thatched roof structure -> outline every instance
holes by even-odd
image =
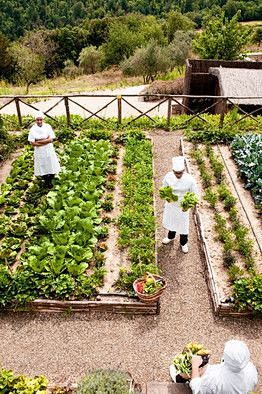
[[[209,73],[217,77],[219,85],[220,95],[230,97],[239,97],[241,98],[231,100],[233,103],[245,105],[262,105],[262,69],[232,68],[226,68],[221,66],[219,67],[209,67]],[[251,97],[260,97],[260,99],[255,99]],[[248,97],[246,99],[242,97]]]

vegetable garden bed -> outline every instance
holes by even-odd
[[[237,169],[234,164],[228,146],[216,147],[192,144],[181,140],[182,151],[188,156],[187,163],[202,189],[202,202],[200,207],[196,208],[194,216],[206,262],[208,283],[215,313],[219,315],[243,316],[261,313],[262,298],[261,293],[262,276],[261,255],[261,223],[258,210],[256,209],[250,193],[243,189],[243,185],[237,177]]]
[[[63,169],[52,190],[46,193],[41,182],[33,178],[32,153],[29,149],[15,161],[10,175],[2,186],[0,225],[1,235],[0,276],[1,297],[0,306],[4,309],[57,312],[86,311],[93,310],[119,313],[146,314],[159,313],[159,302],[148,304],[141,303],[131,292],[133,280],[148,271],[157,272],[155,248],[155,232],[153,194],[152,149],[150,141],[140,132],[130,136],[122,135],[125,149],[123,172],[121,180],[117,179],[118,146],[109,133],[100,139],[93,131],[93,140],[86,135],[65,144],[64,149],[60,146],[60,159]],[[110,243],[108,226],[119,228],[119,237],[118,244],[126,258],[125,263],[116,261],[120,269],[120,276],[106,294],[102,292],[105,275],[105,253]],[[112,213],[114,206],[114,190],[116,182],[121,182],[123,198],[120,204],[120,216],[113,221]]]

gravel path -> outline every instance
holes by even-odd
[[[150,116],[167,116],[167,101],[159,106],[157,101],[147,102],[143,101],[142,97],[135,96],[133,97],[128,97],[124,95],[139,95],[147,85],[136,86],[114,89],[100,90],[89,92],[82,92],[81,94],[87,94],[92,96],[86,97],[77,96],[72,98],[73,102],[69,100],[70,114],[77,114],[84,118],[90,117],[90,113],[82,108],[86,108],[94,113],[98,112],[98,115],[103,118],[117,117],[118,111],[118,105],[116,100],[109,104],[113,99],[115,97],[95,97],[98,95],[107,96],[119,96],[123,95],[128,103],[122,100],[122,117],[138,116],[141,113],[130,105],[132,105],[143,112],[149,111],[152,107],[153,109],[147,114]],[[60,100],[60,98],[52,98],[47,100],[35,102],[31,105],[44,112],[48,111],[50,108],[54,108],[47,114],[54,116],[66,115],[64,100],[55,106]],[[16,106],[14,102],[12,102],[0,110],[0,114],[9,114],[7,115],[17,114]],[[30,115],[34,116],[36,112],[34,109],[20,102],[20,108],[22,116]],[[77,103],[82,106],[81,108]]]
[[[225,341],[232,338],[238,338],[246,341],[251,351],[252,356],[261,376],[262,372],[261,354],[262,350],[261,335],[262,321],[246,319],[218,318],[213,315],[208,289],[205,280],[204,268],[199,249],[195,227],[191,219],[190,250],[188,255],[181,254],[177,239],[173,245],[162,246],[160,241],[164,235],[161,223],[163,204],[157,197],[157,214],[159,223],[158,240],[159,263],[168,282],[168,286],[161,302],[161,312],[159,316],[138,316],[132,317],[93,313],[68,315],[30,314],[2,314],[0,321],[0,363],[7,368],[12,368],[17,373],[46,374],[51,382],[75,381],[89,369],[100,368],[111,368],[129,371],[137,382],[143,383],[154,380],[161,381],[169,381],[168,366],[175,354],[180,351],[187,342],[194,340],[203,342],[212,352],[212,362],[219,361]],[[152,133],[155,153],[155,182],[158,189],[165,174],[170,168],[172,155],[178,154],[179,136],[173,133],[160,131]],[[260,383],[260,393],[262,388]]]

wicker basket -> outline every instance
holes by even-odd
[[[152,294],[142,293],[137,290],[137,287],[138,283],[145,283],[146,278],[144,277],[139,278],[135,280],[133,284],[133,288],[136,294],[141,301],[147,303],[152,303],[158,300],[166,287],[166,282],[164,278],[158,275],[152,274],[147,273],[147,275],[150,275],[155,281],[159,281],[160,280],[163,284],[161,288],[156,289],[156,291]]]

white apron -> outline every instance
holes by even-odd
[[[56,154],[52,143],[43,146],[35,147],[34,148],[34,174],[37,176],[41,176],[49,174],[58,174],[60,171],[60,165]]]
[[[51,174],[56,174],[60,172],[60,165],[52,143],[41,146],[34,146],[34,174],[37,176],[41,176]],[[40,139],[45,139],[49,137],[54,138],[56,137],[50,125],[46,123],[42,123],[44,124],[40,127],[36,124],[31,127],[29,134],[28,141],[34,142]]]
[[[178,196],[178,201],[169,203],[170,202],[165,202],[163,217],[163,227],[170,231],[174,231],[180,234],[189,234],[189,211],[183,212],[180,206],[180,202],[182,201],[183,197],[187,192],[191,191],[199,195],[197,188],[196,183],[193,177],[187,173],[184,173],[180,179],[176,178],[176,177],[172,171],[166,174],[163,181],[163,186],[170,186],[172,189],[174,194]]]

